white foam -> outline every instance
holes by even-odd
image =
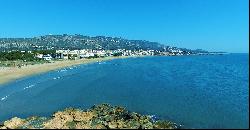
[[[57,80],[55,79],[60,79],[62,77],[55,77],[52,79]]]
[[[106,62],[99,62],[99,64],[106,64]]]
[[[6,96],[1,98],[1,101],[3,101],[7,99],[9,95]]]
[[[29,85],[29,86],[24,88],[24,90],[27,89],[34,87],[36,85],[31,84],[33,85]]]
[[[63,69],[58,72],[61,72],[68,71],[65,69]]]

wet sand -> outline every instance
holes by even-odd
[[[114,59],[123,58],[129,58],[129,56],[122,56],[120,57],[107,57],[103,58],[87,59],[71,60],[55,61],[52,63],[38,64],[32,65],[28,65],[20,68],[14,67],[0,67],[0,84],[4,84],[15,80],[20,78],[46,72],[53,70],[62,68],[75,65],[82,64],[92,63],[94,62],[110,60]]]

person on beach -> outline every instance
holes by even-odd
[[[21,65],[19,63],[18,66],[19,70],[21,67]]]

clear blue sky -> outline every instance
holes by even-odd
[[[173,46],[190,48],[191,49],[199,48],[211,51],[244,52],[249,52],[249,12],[249,4],[248,0],[0,0],[0,37],[30,37],[39,36],[47,34],[80,34],[92,36],[100,35],[117,37],[121,37],[129,39],[137,39],[154,41]]]

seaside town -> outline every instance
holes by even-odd
[[[180,48],[168,46],[155,42],[151,42],[143,40],[129,40],[121,38],[100,36],[93,37],[85,36],[77,34],[73,35],[69,35],[65,34],[61,35],[50,35],[52,34],[43,36],[31,38],[0,38],[0,66],[9,67],[9,66],[20,67],[26,64],[32,64],[41,63],[59,60],[75,60],[80,59],[101,58],[106,57],[129,56],[171,56],[194,55],[202,55],[223,54],[219,52],[210,52],[203,50],[199,49],[193,50],[184,48]]]
[[[47,62],[61,60],[75,60],[82,59],[101,58],[107,57],[130,56],[171,56],[192,55],[208,55],[208,53],[199,53],[193,54],[189,52],[182,52],[184,51],[178,49],[176,50],[167,51],[149,50],[141,50],[143,49],[133,51],[131,50],[122,49],[112,50],[94,50],[90,49],[72,50],[66,49],[68,50],[51,50],[31,51],[16,51],[0,52],[0,66],[12,66],[11,64],[7,64],[6,65],[6,60],[9,63],[9,61],[20,61],[20,60],[25,63],[28,62],[33,62],[34,64],[34,61],[39,62]],[[16,66],[20,67],[24,65],[25,64],[19,64]]]
[[[75,60],[85,58],[96,58],[101,57],[120,56],[145,56],[164,55],[169,56],[188,55],[195,55],[188,52],[185,54],[180,50],[174,50],[171,52],[163,52],[156,50],[141,50],[135,51],[122,49],[112,50],[98,50],[86,49],[83,49],[79,50],[59,50],[51,51],[47,53],[40,53],[37,51],[18,51],[19,53],[23,54],[23,55],[28,53],[32,55],[34,55],[35,58],[41,59],[49,61],[53,59]],[[11,53],[12,51],[7,52],[7,53]],[[13,51],[13,52],[17,52],[15,51]]]

